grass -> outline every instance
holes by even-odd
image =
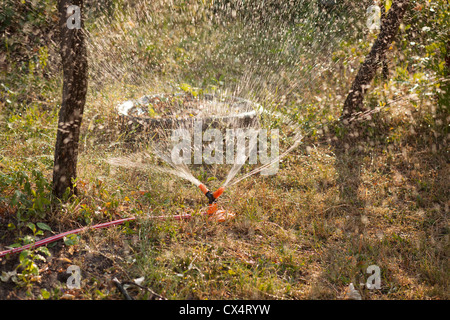
[[[333,72],[324,72],[304,89],[296,92],[295,69],[284,68],[284,77],[268,80],[264,89],[245,83],[259,100],[269,105],[281,102],[303,127],[321,128],[309,131],[302,145],[283,160],[278,174],[268,177],[255,175],[227,189],[220,199],[220,206],[236,213],[236,219],[222,223],[209,222],[200,212],[206,208],[206,199],[194,186],[180,179],[153,172],[110,167],[104,159],[128,152],[113,108],[119,102],[151,93],[175,91],[184,81],[207,88],[214,84],[223,89],[236,88],[234,81],[243,81],[238,70],[234,70],[230,52],[221,52],[226,59],[219,64],[212,59],[203,66],[200,62],[203,56],[196,53],[205,43],[191,40],[197,35],[195,29],[183,30],[184,20],[175,19],[195,14],[182,8],[169,22],[157,20],[156,26],[166,26],[159,38],[152,36],[153,28],[142,33],[159,43],[145,48],[160,53],[157,72],[137,69],[135,75],[127,73],[117,80],[107,68],[113,57],[128,57],[113,53],[100,59],[99,54],[108,52],[108,43],[115,35],[102,29],[96,30],[105,47],[91,55],[92,74],[81,135],[77,185],[80,193],[65,204],[50,202],[38,206],[39,199],[50,199],[49,186],[38,187],[41,179],[31,172],[41,172],[46,182],[51,181],[53,149],[61,84],[60,74],[49,80],[38,74],[33,79],[21,77],[19,73],[4,74],[9,91],[4,89],[0,106],[0,207],[1,249],[32,235],[26,222],[46,222],[54,233],[134,215],[138,220],[121,226],[82,233],[75,244],[60,242],[48,248],[52,256],[35,262],[39,269],[38,276],[27,282],[0,282],[0,297],[12,299],[123,299],[111,281],[115,277],[125,282],[144,277],[141,285],[168,299],[343,299],[348,285],[353,282],[364,299],[449,299],[449,171],[447,137],[440,133],[433,86],[417,73],[409,72],[397,53],[403,50],[400,46],[392,48],[391,60],[394,65],[390,81],[377,80],[366,100],[370,107],[385,106],[367,120],[343,128],[336,120],[359,59],[371,48],[365,43],[341,43],[332,56],[345,62],[332,67]],[[205,29],[213,35],[210,49],[234,37],[237,44],[223,50],[243,50],[235,32],[225,34],[218,28]],[[81,267],[82,283],[80,290],[67,290],[65,272],[72,263]],[[381,288],[373,291],[361,285],[370,275],[365,272],[370,265],[378,265],[381,271]],[[148,219],[147,215],[173,214],[190,213],[194,215],[190,221],[159,221]],[[24,271],[18,267],[17,256],[0,259],[1,271]],[[130,294],[137,299],[152,299],[151,291],[130,286]],[[410,96],[407,91],[416,84],[422,84],[418,99]],[[127,30],[122,41],[136,40],[140,33]],[[118,45],[115,49],[131,50],[132,46]],[[173,42],[169,43],[169,28],[173,27]],[[210,188],[219,187],[219,181],[210,181]],[[38,83],[39,99],[31,85]],[[124,59],[123,69],[134,66]],[[215,74],[221,64],[222,78]],[[264,68],[252,74],[259,77]],[[175,50],[182,43],[185,51]],[[162,13],[152,18],[168,17]],[[312,62],[304,55],[304,63]],[[23,219],[17,220],[19,211]]]

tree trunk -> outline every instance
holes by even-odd
[[[448,75],[450,75],[450,40],[447,41],[446,52],[445,63]]]
[[[67,14],[67,9],[69,5],[77,5],[82,11],[83,7],[83,0],[58,0],[58,9],[60,16],[59,24],[60,38],[60,51],[62,59],[63,71],[63,81],[62,102],[59,114],[58,127],[54,159],[53,182],[53,194],[57,197],[61,199],[68,188],[70,189],[70,195],[76,193],[76,189],[73,185],[72,181],[77,177],[76,173],[79,137],[87,90],[87,52],[84,38],[83,23],[81,18],[81,28],[75,28],[69,29],[67,21],[71,14]]]
[[[389,77],[389,68],[387,59],[386,55],[386,51],[383,55],[382,59],[381,57],[382,69],[382,74],[383,80],[387,80]],[[381,12],[381,21],[384,21],[386,17],[386,9],[384,4],[380,4]]]
[[[342,117],[344,121],[356,113],[363,111],[363,99],[365,90],[368,88],[375,75],[377,68],[382,61],[389,46],[392,42],[396,34],[404,15],[410,0],[396,0],[392,5],[387,14],[381,22],[381,30],[370,52],[361,66],[352,85],[351,89],[344,103]]]

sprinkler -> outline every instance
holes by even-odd
[[[209,190],[208,189],[204,184],[200,184],[199,187],[201,190],[205,195],[208,198],[209,202],[210,205],[216,202],[217,198],[221,196],[224,191],[224,187],[220,187],[218,190],[213,193]]]
[[[224,188],[222,186],[213,193],[203,184],[200,184],[199,187],[201,191],[205,194],[209,201],[209,207],[207,213],[210,216],[217,212],[217,198],[224,192]]]
[[[218,189],[213,193],[203,184],[200,184],[199,187],[201,191],[205,194],[209,201],[209,205],[208,209],[205,214],[209,216],[209,219],[219,221],[217,222],[222,222],[232,218],[234,218],[235,214],[234,213],[223,210],[218,210],[217,203],[217,198],[221,196],[222,195],[224,191],[224,187],[221,187]]]

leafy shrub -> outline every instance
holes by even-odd
[[[40,171],[36,170],[32,170],[31,175],[19,170],[6,174],[0,172],[0,202],[6,202],[17,210],[16,216],[19,224],[33,218],[44,218],[50,204],[51,185]]]

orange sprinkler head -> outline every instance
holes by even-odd
[[[235,214],[231,212],[228,212],[224,210],[218,210],[217,201],[216,203],[217,198],[221,196],[222,195],[224,191],[224,187],[221,187],[218,189],[213,193],[203,184],[200,184],[199,187],[200,189],[205,195],[209,200],[209,204],[208,209],[206,213],[209,217],[210,220],[221,222],[234,218]]]
[[[224,191],[224,187],[221,187],[213,193],[213,197],[216,199],[222,195]]]
[[[224,192],[224,188],[222,187],[221,187],[216,191],[213,193],[210,191],[208,189],[204,184],[200,184],[199,187],[200,189],[205,195],[209,200],[209,203],[210,205],[214,203],[219,196]]]
[[[206,195],[206,194],[209,190],[207,188],[204,184],[200,184],[199,187],[202,192]]]

